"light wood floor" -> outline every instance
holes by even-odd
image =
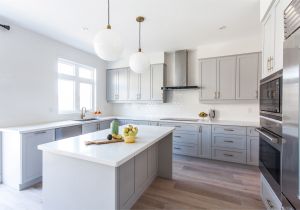
[[[178,156],[174,156],[173,171],[173,180],[168,180],[157,178],[132,208],[135,210],[142,209],[172,209],[176,210],[193,209],[234,209],[238,210],[247,209],[265,209],[260,198],[259,172],[257,168],[236,164]],[[40,184],[26,190],[20,192],[0,184],[0,210],[42,210],[42,185]]]

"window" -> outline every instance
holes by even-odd
[[[58,62],[58,109],[59,113],[72,113],[80,111],[81,107],[86,107],[87,110],[93,110],[95,106],[95,76],[96,72],[94,68],[75,63],[67,60],[59,59]]]

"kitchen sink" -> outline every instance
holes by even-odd
[[[84,119],[79,119],[74,121],[77,121],[81,122],[90,121],[97,120],[97,118],[88,118]]]

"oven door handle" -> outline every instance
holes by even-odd
[[[268,139],[272,142],[276,144],[278,144],[279,141],[278,138],[273,137],[268,134],[261,129],[257,128],[255,130],[260,134],[267,138]]]

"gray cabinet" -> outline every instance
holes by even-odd
[[[113,69],[107,70],[107,101],[112,103],[116,102],[120,103],[139,102],[143,103],[152,101],[159,102],[164,102],[164,96],[161,87],[164,86],[164,64],[153,64],[148,70],[141,74],[137,74],[127,68]]]
[[[199,60],[200,82],[200,100],[204,101],[215,100],[243,100],[248,99],[253,100],[257,99],[258,95],[258,84],[260,68],[260,53],[251,53],[253,54],[248,54],[215,58]]]
[[[128,72],[129,72],[128,68],[124,68],[122,69],[118,69],[118,98],[116,98],[120,101],[124,101],[128,99]]]
[[[164,101],[163,90],[160,88],[164,86],[164,71],[165,65],[163,64],[155,64],[151,66],[151,100],[158,101]]]
[[[37,147],[38,145],[43,144],[54,141],[55,139],[54,131],[53,129],[51,130],[43,131],[39,131],[22,135],[22,183],[26,183],[37,179],[41,177],[42,177],[42,151],[38,150]]]
[[[250,54],[242,55],[237,57],[237,67],[236,88],[236,95],[237,99],[249,100],[258,98],[258,84],[260,68],[260,54],[258,53],[253,53],[255,54]]]
[[[258,166],[259,164],[259,134],[256,132],[254,127],[248,127],[247,130],[247,164],[251,165],[255,165]]]
[[[217,60],[215,59],[208,59],[204,60],[201,60],[199,64],[200,72],[200,82],[201,87],[200,96],[201,100],[213,100],[217,99]]]
[[[155,144],[149,148],[148,151],[148,176],[151,177],[155,176],[157,175],[158,165],[158,144]]]
[[[95,132],[99,130],[99,123],[86,123],[88,124],[83,124],[82,127],[82,134],[85,134]]]
[[[108,70],[106,76],[106,95],[107,101],[113,101],[118,99],[118,70]]]
[[[201,133],[199,137],[198,150],[198,155],[199,157],[204,158],[211,159],[211,125],[201,125]]]
[[[0,131],[0,183],[2,183],[2,134]]]
[[[151,70],[149,69],[140,75],[140,97],[139,99],[143,101],[150,101],[151,95]]]
[[[217,82],[218,80],[217,91],[218,89],[217,94],[218,99],[225,100],[234,100],[235,98],[235,86],[236,80],[235,82],[236,66],[236,56],[229,56],[231,57],[227,57],[219,58],[217,62],[218,64],[218,75]]]
[[[135,179],[135,191],[137,192],[141,189],[142,189],[144,184],[145,184],[148,177],[148,152],[146,149],[145,151],[139,154],[135,157],[135,171],[134,175]]]
[[[105,120],[107,121],[102,121],[100,122],[100,126],[99,130],[103,130],[111,128],[110,127],[110,125],[113,120]]]
[[[134,159],[130,159],[130,160],[120,166],[119,171],[119,178],[118,176],[119,182],[119,201],[120,207],[121,207],[125,206],[129,199],[134,195],[135,189],[135,174],[134,176],[135,170],[135,163]]]
[[[128,86],[129,90],[128,91],[129,97],[128,97],[130,101],[139,100],[140,98],[140,74],[138,74],[132,71],[129,71],[129,75],[128,80],[129,78]]]

